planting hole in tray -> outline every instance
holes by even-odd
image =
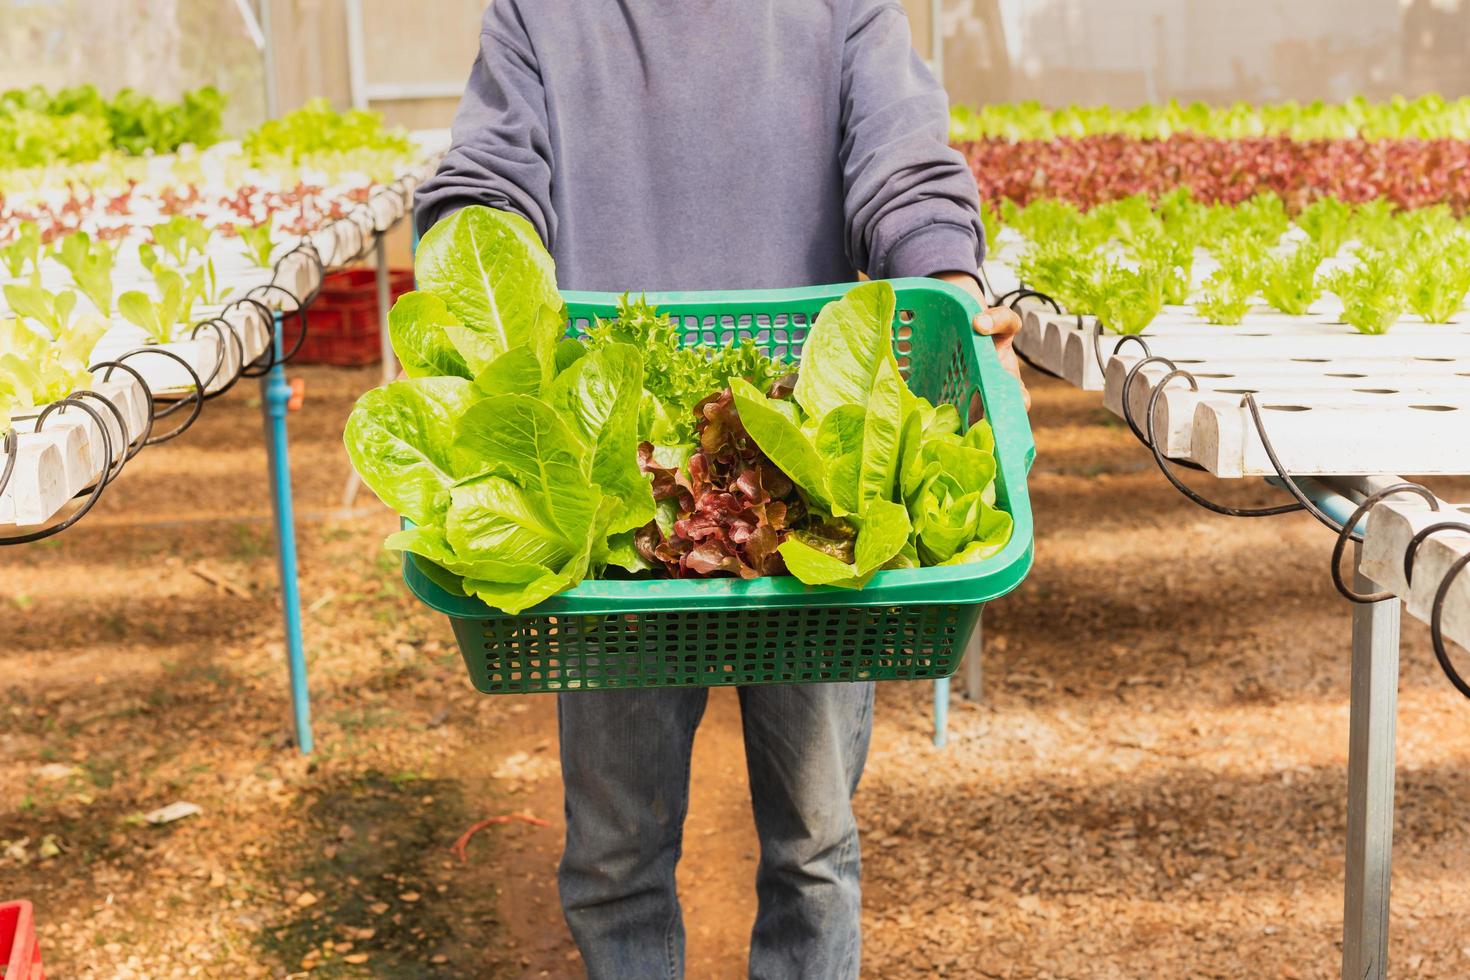
[[[1197,378],[1224,379],[1236,376],[1228,373],[1216,373],[1194,372],[1194,376]]]
[[[1373,388],[1356,388],[1352,390],[1357,393],[1374,394],[1389,395],[1398,393],[1397,389]]]
[[[1328,372],[1324,376],[1329,377],[1351,379],[1360,379],[1368,377],[1367,374],[1347,372],[1340,373]]]
[[[1422,362],[1445,363],[1452,363],[1457,359],[1450,357],[1441,357],[1419,356],[1414,359]]]
[[[911,309],[900,309],[898,312],[898,318],[901,323],[906,324],[912,323],[915,318],[915,311]]]
[[[1294,362],[1307,363],[1329,363],[1329,359],[1325,358],[1299,357],[1289,359]]]
[[[1310,406],[1290,405],[1263,405],[1262,408],[1266,410],[1274,411],[1298,413],[1299,412],[1306,412],[1311,410]]]
[[[1430,412],[1437,412],[1444,413],[1458,411],[1458,408],[1454,406],[1434,405],[1410,405],[1411,409]]]

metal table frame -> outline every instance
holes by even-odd
[[[1383,980],[1387,975],[1395,779],[1395,753],[1401,612],[1398,598],[1376,603],[1353,605],[1351,612],[1352,626],[1347,817],[1342,958],[1342,976],[1354,980]],[[1386,483],[1383,478],[1340,478],[1299,481],[1303,489],[1318,507],[1340,524],[1349,520],[1362,498]],[[981,629],[977,626],[961,666],[968,698],[979,699],[981,678]],[[934,684],[934,745],[946,746],[950,683],[947,677]],[[1355,574],[1355,590],[1368,593],[1379,587],[1360,573]],[[1354,551],[1355,566],[1362,550],[1359,544]]]

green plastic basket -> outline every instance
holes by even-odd
[[[967,293],[934,279],[893,280],[898,302],[894,334],[895,354],[914,392],[955,406],[963,419],[982,411],[996,429],[997,504],[1014,518],[1014,535],[1004,550],[981,563],[879,572],[862,591],[804,586],[793,578],[588,581],[517,616],[501,615],[477,599],[451,595],[405,560],[407,586],[426,604],[448,615],[474,684],[482,693],[503,694],[643,688],[937,678],[953,674],[979,618],[982,604],[1014,589],[1029,571],[1033,554],[1033,522],[1025,484],[1035,447],[1018,386],[1000,365],[992,343],[970,329],[979,307]],[[686,344],[721,344],[746,336],[774,357],[795,361],[810,325],[824,305],[845,295],[850,285],[768,291],[656,293],[646,298],[682,323]],[[615,316],[618,296],[612,294],[567,292],[573,336],[585,330],[593,317]]]

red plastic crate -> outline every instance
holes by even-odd
[[[0,977],[4,980],[44,980],[40,949],[35,932],[32,904],[26,900],[0,904]]]
[[[381,356],[375,270],[363,268],[352,268],[328,274],[316,300],[308,309],[307,335],[294,359],[294,363],[357,366],[378,363]],[[413,288],[413,270],[389,270],[390,294],[392,300]],[[284,342],[288,351],[299,337],[299,319],[286,320]]]

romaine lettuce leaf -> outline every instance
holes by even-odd
[[[794,395],[796,401],[809,417],[819,421],[832,411],[844,405],[863,405],[872,389],[880,365],[886,363],[898,368],[892,349],[892,324],[896,303],[893,287],[888,282],[876,281],[855,286],[842,299],[827,305],[818,316],[802,346],[801,365]]]
[[[520,346],[500,355],[475,377],[475,387],[487,396],[502,394],[522,394],[535,396],[540,393],[544,379],[543,365],[529,346]]]
[[[650,485],[638,466],[639,434],[637,428],[640,401],[643,395],[643,364],[640,352],[628,344],[611,344],[576,360],[553,381],[544,400],[558,411],[592,448],[591,478],[605,493],[621,502],[610,524],[610,533],[617,534],[640,527],[654,518],[654,503]]]
[[[437,295],[464,329],[463,334],[452,334],[456,346],[473,373],[479,373],[500,355],[523,345],[530,347],[550,370],[557,341],[566,329],[563,306],[556,284],[554,263],[529,222],[517,215],[481,207],[467,207],[435,225],[421,240],[415,258],[415,275],[420,289]]]
[[[434,376],[456,376],[469,379],[472,375],[464,357],[451,339],[450,329],[464,330],[462,324],[450,313],[443,300],[432,293],[417,291],[404,294],[394,303],[389,316],[389,328],[393,349],[405,372],[411,378]]]
[[[905,422],[903,398],[905,387],[896,364],[886,360],[879,360],[865,406],[862,455],[858,492],[858,513],[863,516],[872,503],[893,500],[895,483],[900,461],[900,444]]]
[[[775,407],[773,402],[743,379],[733,378],[730,382],[736,409],[747,432],[769,459],[810,497],[831,510],[834,516],[843,516],[844,510],[833,499],[828,487],[826,463],[810,440],[785,412]]]
[[[454,436],[458,422],[478,396],[470,382],[456,377],[430,377],[397,381],[365,393],[356,403],[345,428],[344,441],[355,470],[383,502],[418,525],[433,525],[441,520],[450,503],[450,489],[456,482],[489,465],[455,446]]]

